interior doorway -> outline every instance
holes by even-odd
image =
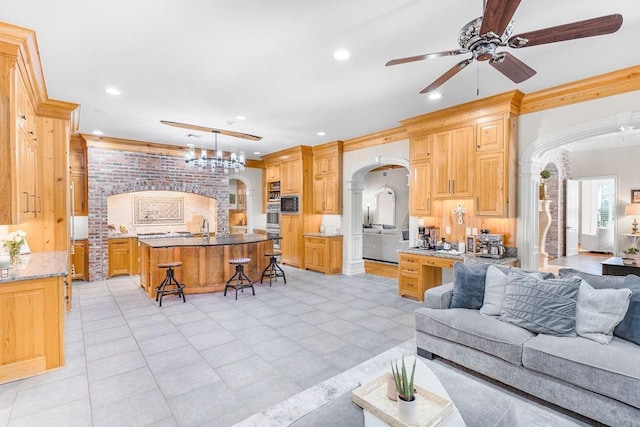
[[[616,206],[617,194],[617,177],[584,177],[577,179],[579,186],[579,199],[578,228],[580,247],[580,251],[611,254],[615,253],[617,230]]]

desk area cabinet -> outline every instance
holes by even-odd
[[[424,293],[427,289],[442,284],[442,268],[452,268],[457,259],[401,253],[399,255],[399,286],[398,293],[401,297],[405,296],[420,301],[424,301]]]

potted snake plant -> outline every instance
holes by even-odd
[[[416,392],[414,386],[414,379],[416,363],[415,359],[413,365],[410,375],[408,375],[403,355],[401,367],[398,367],[397,360],[395,363],[391,363],[392,372],[398,393],[398,410],[400,420],[406,424],[412,424],[416,422],[417,416],[417,405]]]

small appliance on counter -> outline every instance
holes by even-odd
[[[501,258],[505,257],[505,250],[503,242],[503,234],[480,234],[475,236],[476,244],[476,249],[475,254],[480,257],[495,258]]]
[[[436,244],[438,241],[438,228],[434,227],[419,227],[419,249],[431,249],[435,248]]]

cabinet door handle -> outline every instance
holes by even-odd
[[[33,205],[32,209],[34,209],[30,212],[35,213],[36,213],[36,197],[35,195],[31,195],[31,197],[33,200]]]
[[[26,208],[22,213],[28,213],[30,211],[29,208],[29,196],[28,192],[23,192],[24,196],[25,194]]]
[[[455,180],[452,180],[452,189],[451,193],[454,194],[455,194]]]

